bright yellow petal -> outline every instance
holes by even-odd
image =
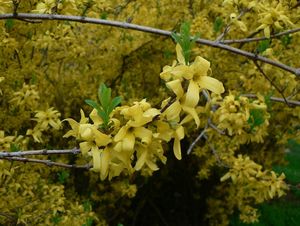
[[[184,128],[181,126],[177,128],[175,132],[175,136],[173,148],[174,153],[175,157],[179,160],[181,160],[182,156],[181,158],[181,149],[180,140],[184,138],[185,134],[184,133]]]
[[[200,124],[200,120],[197,113],[195,108],[194,107],[190,107],[186,106],[183,105],[182,107],[183,111],[187,112],[188,114],[192,116],[193,120],[194,119],[197,126],[198,128]],[[184,119],[187,120],[189,119]]]
[[[166,86],[174,92],[178,98],[181,98],[183,96],[184,92],[183,88],[182,87],[181,80],[177,79],[166,83]]]
[[[142,143],[147,145],[151,142],[152,138],[152,131],[143,127],[139,127],[134,129],[134,135],[139,138],[140,138]]]
[[[174,79],[178,79],[182,80],[184,78],[188,80],[192,78],[194,74],[193,70],[188,66],[186,65],[179,65],[177,66],[176,66],[172,69],[171,73],[172,73]]]
[[[192,70],[193,68],[194,73],[198,75],[199,76],[206,76],[208,72],[210,69],[210,62],[203,58],[199,56],[197,56],[194,62],[191,66]]]
[[[179,119],[179,115],[181,111],[181,106],[179,101],[176,101],[172,104],[165,110],[164,115],[166,115],[167,120],[170,121]]]
[[[120,141],[124,138],[126,134],[128,129],[129,129],[129,126],[126,125],[122,127],[115,136],[114,139],[115,142],[119,142]]]
[[[147,150],[143,149],[145,150],[142,150],[140,156],[138,156],[138,159],[134,168],[138,171],[139,170],[143,167],[146,161],[147,157]]]
[[[156,166],[155,162],[154,162],[149,159],[146,160],[146,165],[153,171],[155,171],[159,169],[157,165]]]
[[[91,151],[93,159],[93,166],[92,170],[99,172],[100,170],[100,153],[101,153],[99,149],[97,147],[93,147]]]
[[[110,150],[109,148],[105,148],[101,154],[100,171],[100,179],[103,180],[108,176],[108,170],[111,157]]]
[[[96,109],[93,109],[89,116],[91,118],[95,125],[99,125],[103,123],[103,121],[99,115],[98,114]]]
[[[181,149],[180,140],[176,138],[174,139],[173,150],[174,154],[177,159],[180,160],[182,159],[181,153]]]
[[[123,151],[132,151],[134,149],[135,139],[134,135],[131,133],[127,133],[126,135],[121,142],[122,142],[122,147]]]
[[[224,92],[225,91],[222,83],[218,80],[214,78],[207,76],[201,76],[197,81],[201,89],[207,89],[217,94],[220,94]]]
[[[143,113],[143,116],[151,119],[157,115],[161,114],[159,113],[161,112],[157,109],[155,108],[151,108],[147,110]]]
[[[186,63],[185,64],[185,59],[182,53],[182,49],[180,45],[178,44],[177,43],[176,48],[177,59],[179,63],[185,65]]]
[[[81,153],[84,155],[88,153],[92,147],[92,144],[89,142],[82,142],[78,145],[80,146]]]
[[[95,141],[97,145],[97,146],[101,147],[99,146],[105,146],[111,142],[111,140],[110,136],[106,135],[107,134],[102,133],[94,127],[92,128],[93,132]]]
[[[190,80],[187,92],[185,97],[184,104],[186,106],[195,108],[199,101],[199,94],[200,90],[198,84],[192,80]]]

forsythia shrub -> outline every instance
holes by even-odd
[[[138,218],[149,196],[140,194],[160,171],[166,172],[172,159],[183,161],[187,158],[193,159],[189,165],[197,173],[188,176],[200,189],[190,196],[195,200],[203,202],[205,212],[196,209],[203,219],[193,224],[228,225],[231,215],[237,213],[243,222],[251,223],[259,220],[257,205],[287,193],[288,187],[284,174],[275,174],[271,166],[284,163],[285,146],[289,139],[300,140],[299,75],[259,61],[258,56],[263,56],[275,62],[279,61],[293,68],[300,68],[296,54],[300,45],[299,33],[281,32],[299,27],[299,9],[297,0],[260,1],[226,0],[211,1],[163,0],[152,1],[112,0],[66,0],[62,1],[52,0],[0,0],[0,201],[0,225],[122,225],[123,221],[134,225],[139,223]],[[137,24],[167,30],[180,31],[171,33],[175,43],[168,39],[138,31],[86,23],[84,17],[128,22],[127,26]],[[214,41],[214,45],[230,45],[244,51],[256,54],[257,58],[251,59],[207,46],[196,44],[198,37]],[[80,16],[84,23],[74,22],[67,18],[61,21],[38,18],[23,18],[19,13]],[[21,156],[26,150],[39,150],[43,157],[36,158]],[[50,155],[47,150],[70,150],[70,155],[63,155],[58,151]],[[148,201],[160,218],[165,221],[162,215],[152,202]],[[183,221],[170,220],[173,224],[184,225]],[[162,173],[161,180],[169,181],[168,175]],[[160,187],[163,182],[157,181],[154,186]],[[9,18],[3,15],[13,13]]]

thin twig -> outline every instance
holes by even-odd
[[[143,26],[131,23],[93,18],[77,16],[72,16],[53,14],[42,14],[20,13],[16,14],[10,13],[12,14],[4,14],[0,15],[0,19],[21,19],[54,20],[71,21],[83,23],[98,24],[134,30],[170,37],[172,33],[171,31],[162,30],[151,27]],[[259,55],[236,48],[217,42],[205,39],[197,38],[196,43],[209,46],[216,48],[222,49],[248,58],[253,60],[260,61],[277,67],[294,74],[300,77],[300,69],[298,68],[291,67],[287,65],[270,59]]]
[[[288,102],[287,101],[286,97],[284,95],[282,90],[275,84],[273,80],[268,77],[260,66],[257,62],[258,61],[253,60],[255,61],[253,61],[256,66],[261,73],[270,83],[280,94],[283,97],[284,101],[287,105],[288,106],[290,106]]]
[[[207,124],[204,129],[202,131],[198,136],[192,143],[189,147],[187,151],[188,156],[189,155],[194,147],[197,143],[205,134],[206,130],[208,126]]]
[[[230,30],[231,26],[233,23],[233,21],[232,21],[228,24],[227,25],[222,33],[219,37],[217,37],[216,41],[219,42],[223,43],[220,41],[227,35]],[[236,19],[238,20],[248,11],[245,9],[243,10],[242,11],[239,15],[238,15]]]
[[[270,97],[270,100],[275,102],[286,103],[284,99],[283,98],[275,97]],[[286,100],[290,106],[291,105],[300,106],[300,101],[292,100],[288,100],[286,97]],[[257,95],[255,94],[241,94],[241,96],[244,96],[250,98],[257,98]]]
[[[215,149],[212,144],[209,143],[208,138],[204,133],[204,136],[203,136],[206,141],[207,141],[209,146],[217,161],[219,166],[225,167],[226,168],[230,168],[230,166],[224,163],[221,159],[219,155]]]
[[[12,161],[18,161],[26,163],[26,162],[30,162],[35,163],[42,164],[46,165],[50,167],[52,166],[56,166],[66,168],[70,168],[85,169],[87,170],[91,168],[91,165],[89,164],[81,165],[77,165],[54,162],[50,160],[44,160],[28,158],[20,157],[1,157],[0,159]]]
[[[212,123],[211,118],[208,118],[207,122],[210,127],[215,130],[222,135],[225,135],[226,134],[225,131],[224,131],[220,129],[214,124]]]
[[[275,34],[270,36],[270,38],[264,37],[249,38],[241,39],[226,40],[220,41],[220,43],[225,44],[243,43],[256,42],[269,39],[275,38],[290,34],[295,33],[300,31],[300,28],[294,28],[296,29],[291,29],[286,31]]]
[[[74,149],[56,150],[45,150],[47,149],[37,150],[22,151],[14,152],[5,152],[7,151],[0,152],[0,158],[13,157],[18,157],[32,155],[44,155],[61,154],[73,154],[75,155],[81,153],[80,149],[76,148],[72,148]]]

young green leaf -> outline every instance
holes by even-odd
[[[214,22],[213,29],[215,33],[216,33],[220,32],[224,24],[223,25],[223,21],[221,17],[217,17]]]
[[[249,121],[247,121],[250,126],[250,130],[253,131],[254,128],[263,124],[265,120],[263,115],[263,111],[260,109],[251,109],[250,112],[250,116],[248,120]]]
[[[268,47],[269,49],[270,44],[270,40],[268,39],[266,40],[262,40],[264,41],[259,42],[257,49],[257,50],[259,53],[263,53]]]
[[[115,108],[120,104],[122,99],[120,98],[122,97],[118,96],[114,98],[113,99],[110,104],[108,111],[108,114],[110,114],[113,110]]]
[[[186,22],[183,22],[180,28],[180,33],[179,35],[174,33],[174,31],[171,35],[172,37],[175,41],[177,43],[181,46],[183,55],[185,60],[185,63],[188,64],[189,62],[192,48],[195,42],[200,36],[199,34],[192,38],[190,32],[190,23]]]
[[[98,90],[98,99],[99,99],[102,106],[104,110],[105,112],[107,108],[108,109],[109,104],[111,100],[111,89],[106,87],[107,86],[103,83],[102,82]]]
[[[88,99],[86,99],[85,102],[89,105],[97,110],[98,112],[101,111],[101,106],[98,106],[100,105],[95,102],[95,101]]]

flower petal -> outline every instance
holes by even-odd
[[[180,45],[180,44],[177,43],[176,48],[177,59],[179,63],[185,65],[186,63],[185,64],[185,59],[182,53],[182,49]]]
[[[180,140],[183,139],[185,134],[184,133],[184,128],[181,126],[177,128],[175,132],[175,136],[173,148],[174,153],[175,157],[179,160],[181,160],[182,156],[181,155],[181,149]]]
[[[198,128],[200,124],[200,120],[197,113],[195,108],[194,107],[190,107],[186,106],[183,105],[182,107],[183,111],[187,112],[188,114],[192,116],[195,121],[195,122],[197,126],[197,128]],[[183,120],[188,120],[189,119],[185,119]],[[185,122],[187,121],[183,121]]]
[[[184,104],[186,106],[195,108],[199,101],[199,94],[200,90],[198,84],[192,80],[190,80],[187,92],[185,97]]]
[[[182,87],[181,80],[177,79],[166,83],[166,86],[174,92],[178,98],[181,98],[183,96],[184,92],[183,88]]]
[[[201,89],[207,89],[217,94],[220,94],[224,92],[225,91],[222,83],[218,80],[214,78],[207,76],[201,76],[197,81]]]
[[[163,114],[166,115],[167,120],[170,121],[175,120],[179,120],[179,115],[181,111],[181,109],[182,109],[179,101],[178,100],[176,101],[167,108]]]
[[[139,138],[140,138],[142,143],[147,145],[151,142],[152,138],[152,131],[143,127],[139,127],[134,129],[134,135]]]

